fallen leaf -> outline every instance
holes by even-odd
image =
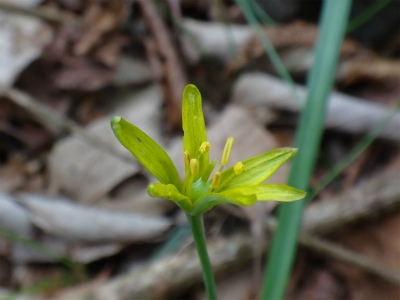
[[[29,215],[24,207],[15,200],[15,198],[8,194],[0,193],[0,228],[14,233],[21,236],[26,237],[30,237],[33,232],[33,228],[29,219]]]
[[[0,43],[1,47],[0,64],[0,83],[6,85],[12,85],[15,80],[21,71],[34,60],[40,56],[44,47],[51,41],[52,36],[52,32],[49,26],[37,18],[5,11],[0,11]],[[34,1],[28,0],[26,1],[18,1],[20,6],[29,7],[35,6],[40,1]]]
[[[71,241],[76,241],[89,243],[112,242],[149,242],[158,239],[169,229],[172,224],[168,219],[161,217],[153,217],[130,213],[106,211],[106,210],[97,208],[73,203],[64,199],[55,199],[33,194],[19,193],[18,199],[28,210],[32,223],[47,233]]]
[[[49,166],[50,182],[54,188],[64,191],[72,198],[89,203],[94,203],[103,197],[126,179],[136,174],[140,169],[137,161],[132,155],[132,164],[108,153],[103,152],[75,135],[71,135],[57,143],[50,154],[48,162]],[[110,127],[110,120],[112,116],[119,115],[139,126],[155,140],[162,145],[161,133],[158,125],[159,119],[159,107],[161,103],[161,96],[157,87],[151,86],[138,92],[129,93],[120,98],[119,105],[109,114],[104,117],[93,122],[86,127],[87,132],[114,146],[117,151],[130,157],[130,153],[121,145],[115,137]]]

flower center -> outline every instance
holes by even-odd
[[[220,169],[215,174],[211,181],[209,178],[217,162],[216,160],[209,163],[207,167],[201,169],[200,162],[200,157],[211,149],[211,145],[207,140],[200,145],[198,157],[192,158],[188,151],[184,151],[185,173],[185,178],[183,185],[182,192],[191,199],[192,203],[201,195],[208,192],[217,192],[222,188],[236,175],[240,175],[245,171],[245,167],[242,162],[238,162],[233,168],[232,174],[222,180],[222,172],[225,166],[228,164],[231,151],[234,143],[234,137],[229,137],[226,142],[222,156]],[[203,170],[201,175],[199,174],[199,170]]]

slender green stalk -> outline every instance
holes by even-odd
[[[37,294],[42,293],[51,289],[67,287],[78,283],[75,277],[71,273],[61,274],[61,277],[51,278],[47,278],[33,284],[18,291],[11,292],[0,300],[14,300],[21,299],[25,295],[33,295]]]
[[[383,119],[379,121],[375,128],[362,139],[362,140],[334,169],[330,171],[328,175],[321,180],[318,185],[313,192],[307,195],[306,201],[309,202],[317,195],[344,170],[369,147],[379,134],[389,122],[392,118],[399,110],[400,100],[398,106],[390,112]]]
[[[76,263],[67,257],[59,255],[50,249],[43,245],[31,239],[17,234],[11,231],[4,229],[0,227],[0,236],[2,236],[13,241],[20,243],[51,257],[68,268],[72,271],[77,272],[81,272],[81,267]]]
[[[216,300],[217,298],[216,287],[211,265],[208,255],[206,245],[205,235],[204,230],[203,219],[202,215],[195,216],[191,216],[186,214],[188,220],[191,228],[197,250],[201,264],[203,273],[203,277],[208,299],[211,300]]]
[[[351,20],[348,24],[347,29],[347,33],[349,33],[354,30],[361,26],[370,19],[381,10],[389,4],[391,0],[378,0],[380,1],[376,1]]]
[[[253,27],[256,34],[258,38],[263,46],[273,65],[276,70],[281,78],[288,84],[290,88],[294,98],[301,108],[302,106],[302,102],[299,95],[297,91],[293,80],[289,73],[286,69],[278,54],[275,50],[272,44],[264,32],[262,27],[255,16],[251,7],[248,0],[235,0],[235,1],[241,9],[243,13],[249,24]]]
[[[257,15],[258,19],[263,23],[269,26],[273,26],[271,27],[277,26],[277,24],[264,10],[256,1],[249,1],[250,4],[255,15]]]
[[[212,2],[215,7],[215,9],[217,13],[219,21],[223,23],[225,33],[228,41],[230,53],[232,59],[236,59],[237,58],[239,54],[238,52],[238,48],[235,42],[231,27],[230,26],[228,18],[224,9],[223,8],[223,4],[221,0],[217,0]]]
[[[325,0],[322,12],[320,36],[317,44],[315,61],[308,79],[308,97],[305,109],[301,117],[299,129],[296,138],[296,144],[299,150],[293,161],[291,172],[289,178],[289,185],[302,190],[307,190],[317,156],[323,129],[327,99],[332,86],[341,44],[345,31],[352,0]],[[275,233],[268,261],[261,299],[277,300],[283,298],[293,263],[296,250],[297,240],[305,199],[295,202],[281,204],[278,215],[278,227]]]

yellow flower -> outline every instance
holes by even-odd
[[[222,156],[220,170],[211,178],[209,178],[218,161],[209,162],[209,152],[212,146],[207,140],[200,93],[195,85],[186,85],[183,95],[182,116],[184,135],[183,140],[184,146],[185,178],[182,183],[176,168],[167,153],[153,140],[137,127],[118,116],[112,118],[111,126],[117,139],[161,182],[149,184],[148,191],[150,196],[172,200],[188,214],[194,216],[202,214],[218,204],[227,203],[244,206],[252,205],[257,201],[274,200],[286,202],[302,199],[306,193],[286,185],[278,184],[261,184],[268,178],[284,163],[296,154],[297,149],[291,148],[280,148],[252,158],[239,162],[235,166],[223,171],[228,162],[234,141],[233,137],[228,137]]]

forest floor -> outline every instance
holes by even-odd
[[[233,1],[67,0],[0,0],[0,206],[0,299],[118,300],[131,299],[205,299],[200,267],[185,216],[171,201],[149,197],[146,186],[155,180],[115,138],[110,127],[110,119],[117,114],[139,127],[164,148],[177,166],[180,174],[184,174],[181,117],[182,92],[186,84],[193,82],[201,91],[208,138],[211,144],[210,159],[220,159],[227,137],[235,137],[229,165],[280,147],[293,147],[302,104],[305,99],[307,76],[313,65],[313,48],[318,38],[319,1],[292,10],[282,5],[283,17],[271,7],[263,8],[279,21],[264,26],[263,30],[295,84],[296,96],[287,81],[281,78],[238,6]],[[398,107],[400,96],[400,56],[398,2],[389,0],[387,5],[346,36],[342,46],[327,110],[324,132],[309,191],[316,195],[305,209],[296,258],[285,299],[368,300],[400,298],[400,115]],[[248,207],[221,205],[204,215],[207,241],[220,299],[258,299],[270,240],[276,224],[277,202],[267,201]],[[287,184],[290,161],[267,181]],[[350,157],[354,158],[320,191],[320,184]],[[360,9],[355,1],[350,20],[355,19]]]

